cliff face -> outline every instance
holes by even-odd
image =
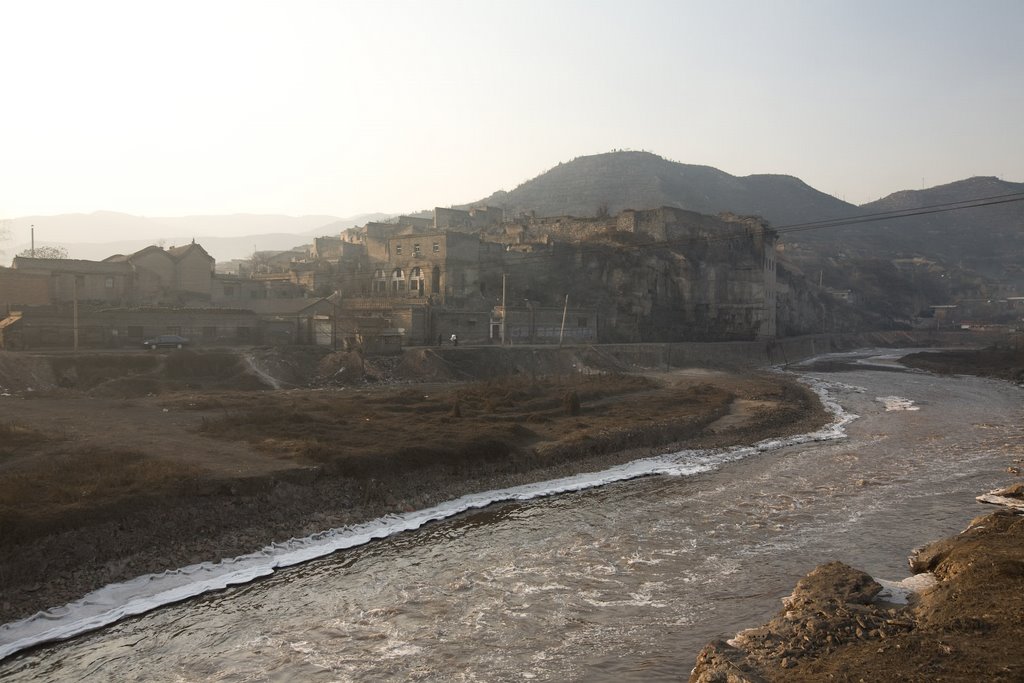
[[[502,283],[496,273],[506,272],[506,297],[512,306],[524,300],[546,307],[561,306],[567,294],[572,305],[590,308],[598,314],[600,339],[611,342],[749,339],[814,332],[861,329],[865,320],[856,309],[824,294],[797,275],[789,274],[781,287],[776,282],[775,233],[758,220],[728,215],[714,217],[666,207],[649,211],[625,211],[611,218],[531,218],[504,225],[491,236],[500,241],[513,234],[519,243],[503,255],[499,269],[492,268],[489,282],[485,275],[485,291],[501,291]]]

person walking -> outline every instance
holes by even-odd
[[[457,347],[458,345],[458,341],[457,334],[453,333],[450,338],[450,340],[453,346]]]

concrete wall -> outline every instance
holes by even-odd
[[[562,329],[563,309],[554,307],[542,308],[514,308],[510,307],[506,313],[505,324],[505,339],[508,344],[558,343]],[[571,307],[566,311],[563,343],[596,343],[598,336],[598,316],[595,310]],[[498,308],[492,318],[492,337],[496,342],[501,340],[500,329],[501,316]]]
[[[506,374],[537,375],[555,372],[578,372],[593,359],[601,361],[598,365],[611,366],[621,364],[637,369],[660,369],[690,367],[728,369],[742,371],[792,363],[825,353],[873,347],[981,346],[991,341],[989,337],[964,333],[927,334],[894,332],[853,335],[818,335],[783,340],[771,349],[766,342],[733,342],[595,345],[587,344],[556,346],[485,346],[463,349],[466,338],[460,334],[460,350],[450,349],[446,333],[441,353],[455,363],[457,359],[453,354],[476,354],[476,362],[468,362],[465,357],[458,368],[477,368],[484,374],[464,379],[485,379]],[[423,349],[405,349],[412,362]]]
[[[260,342],[260,328],[258,316],[252,312],[209,309],[122,309],[94,312],[80,312],[78,323],[79,346],[83,348],[104,348],[141,347],[142,340],[161,334],[179,334],[188,338],[195,344],[256,343]],[[74,319],[70,310],[26,311],[10,335],[5,334],[5,343],[17,349],[70,348],[74,345]]]
[[[766,341],[734,342],[681,342],[657,344],[600,345],[599,350],[628,364],[643,367],[714,367],[736,369],[751,369],[792,363],[823,354],[853,350],[858,348],[889,347],[977,346],[985,343],[986,339],[962,333],[943,333],[909,331],[848,334],[831,334],[811,335]]]

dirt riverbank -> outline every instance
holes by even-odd
[[[813,394],[785,377],[691,369],[657,373],[597,372],[578,359],[547,374],[513,374],[486,381],[453,381],[438,364],[422,369],[372,367],[355,358],[243,358],[233,354],[168,354],[49,359],[7,356],[0,410],[0,623],[73,600],[105,584],[184,565],[246,553],[274,541],[367,520],[391,512],[421,508],[467,493],[590,471],[675,448],[726,446],[812,430],[829,419]],[[266,390],[268,377],[280,386],[300,387],[312,367],[319,367],[318,380],[301,388]],[[348,385],[323,379],[359,376]]]
[[[953,538],[933,543],[918,550],[909,561],[922,589],[906,606],[886,603],[881,585],[863,572],[837,562],[819,566],[802,579],[781,610],[768,624],[742,632],[730,641],[715,641],[700,651],[690,683],[783,681],[790,682],[845,681],[1024,681],[1024,660],[1020,655],[1024,603],[1024,517],[1005,509],[974,519],[966,531]]]
[[[763,626],[744,631],[729,641],[714,641],[699,653],[690,683],[729,683],[848,681],[1024,681],[1024,663],[1019,650],[1024,636],[1024,515],[1024,483],[1018,482],[1022,463],[1007,463],[1010,486],[981,498],[1005,507],[972,520],[966,530],[953,538],[936,541],[917,550],[909,560],[914,591],[908,604],[895,604],[871,576],[838,562],[818,566],[800,581],[778,614]],[[971,374],[1020,381],[1023,364],[1019,350],[992,348],[983,350],[916,354],[901,361],[911,366],[945,374]]]
[[[1024,385],[1024,345],[1015,346],[1005,345],[975,350],[962,349],[915,353],[901,359],[902,363],[911,367],[941,374],[970,374],[1006,380]]]

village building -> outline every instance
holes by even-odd
[[[373,222],[314,240],[312,247],[256,255],[248,272],[215,273],[214,260],[198,243],[164,249],[156,246],[97,262],[63,259],[15,259],[15,271],[26,297],[39,306],[44,280],[52,317],[30,312],[8,326],[30,345],[64,337],[54,331],[71,303],[90,307],[78,325],[95,320],[108,331],[80,333],[80,340],[102,345],[129,344],[153,331],[186,330],[199,342],[315,344],[389,352],[410,344],[438,344],[455,334],[463,344],[519,344],[774,338],[779,295],[791,295],[790,287],[776,282],[776,234],[758,218],[729,215],[707,216],[670,207],[586,218],[521,216],[510,220],[496,207],[458,209],[437,207],[432,217],[402,216],[390,222]],[[231,310],[249,318],[200,325],[187,318],[190,312],[206,321]],[[167,322],[134,323],[143,314],[166,315]]]
[[[166,249],[154,245],[129,255],[116,255],[102,261],[16,257],[12,269],[0,269],[0,293],[4,298],[4,316],[0,317],[0,348],[13,349],[69,347],[78,348],[119,348],[140,346],[144,340],[163,334],[181,335],[194,344],[214,345],[271,343],[286,344],[332,344],[336,342],[335,306],[324,299],[311,297],[309,288],[288,272],[279,275],[267,273],[248,278],[214,274],[214,259],[197,243]]]
[[[22,274],[42,276],[49,280],[47,303],[91,302],[112,305],[126,305],[133,302],[135,275],[130,264],[122,262],[102,262],[74,259],[48,259],[17,256],[13,261],[13,269]]]
[[[51,278],[50,303],[58,304],[71,302],[122,305],[182,304],[189,302],[210,300],[214,265],[214,260],[199,244],[193,244],[165,249],[157,246],[147,247],[130,255],[114,255],[102,261],[93,261],[74,259],[46,259],[17,256],[13,261],[13,268],[21,273],[43,275]]]
[[[402,217],[392,222],[375,222],[342,232],[338,242],[365,247],[365,251],[345,264],[338,262],[335,283],[341,298],[341,317],[373,308],[395,322],[409,343],[430,343],[453,333],[470,343],[504,341],[511,344],[519,337],[539,343],[555,340],[550,323],[556,322],[564,342],[561,300],[569,293],[577,323],[569,337],[593,341],[714,338],[770,338],[776,334],[775,233],[756,218],[727,215],[712,217],[669,207],[594,218],[525,216],[508,222],[499,208],[451,209],[437,207],[432,221]],[[622,250],[638,243],[663,243],[673,254],[640,270],[622,260]],[[496,305],[505,312],[505,335],[493,313]],[[514,310],[518,319],[534,319],[533,325],[509,322]]]

